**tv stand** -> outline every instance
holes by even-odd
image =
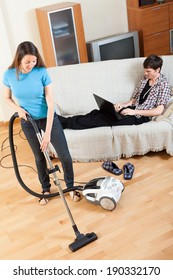
[[[127,10],[129,31],[137,30],[139,35],[140,55],[145,57],[153,53],[159,55],[167,55],[172,53],[173,51],[171,46],[173,46],[172,37],[173,39],[173,0],[166,1],[165,3],[159,4],[155,2],[154,4],[140,6],[139,0],[127,0]]]

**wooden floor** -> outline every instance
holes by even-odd
[[[47,206],[39,206],[37,198],[30,195],[22,189],[15,176],[13,168],[7,168],[12,166],[11,156],[6,157],[0,162],[5,168],[0,167],[0,260],[7,260],[109,260],[173,260],[173,157],[171,157],[164,152],[157,153],[150,153],[144,156],[138,156],[128,159],[121,159],[115,163],[121,168],[128,160],[135,165],[135,171],[133,179],[129,181],[125,181],[122,174],[118,178],[125,184],[125,190],[115,210],[111,211],[104,210],[101,206],[95,205],[88,202],[83,198],[80,202],[76,203],[71,201],[69,195],[66,198],[75,221],[81,233],[95,232],[98,236],[97,240],[75,252],[71,252],[67,246],[74,241],[75,237],[71,224],[61,199],[57,197],[50,200]],[[33,156],[26,141],[22,139],[22,133],[18,134],[20,130],[19,124],[16,123],[14,127],[14,140],[17,147],[17,156],[19,165],[28,165],[29,167],[20,167],[21,176],[26,184],[34,190],[40,191],[39,185],[36,172],[30,167],[35,168]],[[87,182],[92,179],[101,176],[111,176],[101,168],[102,162],[94,162],[92,163],[74,163],[75,181],[80,182]],[[3,141],[8,135],[8,127],[0,126],[1,159],[10,153],[8,140],[4,142]],[[64,175],[58,173],[58,178],[62,179]],[[51,188],[56,192],[56,185]],[[63,181],[61,186],[64,187]]]

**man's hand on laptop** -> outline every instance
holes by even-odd
[[[135,107],[132,102],[127,102],[129,103],[123,103],[125,104],[118,103],[114,104],[115,110],[119,113],[123,115],[135,115],[136,112],[134,111]]]
[[[114,104],[115,109],[118,113],[123,107],[120,103],[115,103],[117,104]]]

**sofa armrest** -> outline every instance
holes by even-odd
[[[173,112],[173,100],[172,97],[168,104],[166,108],[164,110],[162,115],[152,117],[152,120],[155,121],[161,121],[168,118]]]

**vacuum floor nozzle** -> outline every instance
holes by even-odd
[[[69,245],[69,249],[70,248],[72,252],[74,252],[88,244],[98,239],[97,235],[93,232],[92,233],[88,233],[85,235],[80,233],[77,237],[74,242]]]

